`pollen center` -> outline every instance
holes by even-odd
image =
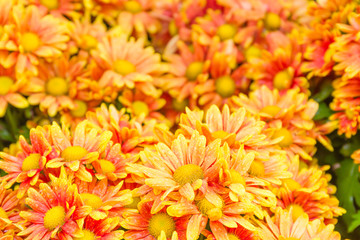
[[[149,109],[148,106],[145,102],[141,101],[136,101],[132,103],[132,108],[135,115],[138,116],[143,113],[146,117],[149,113]]]
[[[203,170],[200,166],[193,164],[186,164],[188,165],[184,165],[176,169],[173,175],[175,181],[180,185],[184,185],[187,183],[193,184],[196,180],[205,178],[204,177],[204,173]]]
[[[288,69],[285,69],[285,70],[278,72],[275,76],[273,80],[273,86],[279,90],[287,89],[291,87],[292,81],[293,76],[290,73]]]
[[[62,96],[67,94],[69,89],[69,87],[67,81],[63,78],[58,77],[54,77],[54,78],[49,79],[46,83],[45,87],[47,94],[54,96]]]
[[[116,62],[115,60],[113,67],[114,67],[114,71],[121,75],[126,75],[132,73],[136,71],[136,69],[135,65],[130,62],[126,60],[117,60]]]
[[[53,10],[58,9],[59,5],[58,0],[40,0],[40,3],[46,7],[50,10]]]
[[[76,107],[72,110],[71,111],[72,116],[77,117],[84,117],[87,111],[87,104],[83,101],[79,100],[75,100]]]
[[[212,221],[214,221],[219,220],[222,216],[222,209],[218,207],[217,207],[206,199],[207,198],[204,198],[196,202],[196,205],[201,213],[206,216]]]
[[[136,1],[130,0],[131,1],[126,1],[124,5],[125,10],[134,14],[138,13],[142,11],[142,7],[141,4]]]
[[[96,240],[96,235],[92,232],[86,229],[82,230],[83,235],[84,233],[83,237],[75,238],[73,239],[76,240]]]
[[[39,161],[41,157],[41,155],[39,154],[30,154],[29,156],[25,158],[22,164],[22,171],[27,171],[35,169],[39,169]]]
[[[278,30],[280,28],[281,24],[281,20],[279,16],[280,15],[278,15],[274,13],[268,13],[265,15],[264,24],[266,29],[270,31]]]
[[[36,50],[40,47],[40,38],[35,34],[31,32],[26,32],[28,33],[24,33],[21,37],[20,43],[22,46],[25,52],[32,52]]]
[[[88,193],[82,193],[80,194],[82,201],[83,199],[84,204],[90,206],[94,209],[97,209],[102,206],[103,203],[100,197],[94,194]]]
[[[290,204],[287,208],[289,211],[291,207],[292,209],[292,215],[293,221],[296,221],[296,219],[303,215],[305,212],[304,210],[300,205],[296,204]]]
[[[9,92],[11,88],[14,84],[14,80],[11,78],[7,76],[0,76],[0,87],[1,85],[0,91],[0,95],[5,95]]]
[[[235,36],[237,32],[237,28],[234,26],[230,24],[223,24],[217,29],[217,33],[216,33],[222,41],[226,40],[231,39]]]
[[[44,226],[49,230],[54,230],[56,227],[64,225],[66,213],[64,207],[60,206],[52,207],[52,208],[46,212],[44,219]]]
[[[192,63],[188,65],[185,75],[188,80],[191,81],[195,81],[200,74],[202,73],[203,69],[203,62],[197,61],[196,62],[192,62]]]
[[[0,208],[0,218],[3,218],[8,219],[8,216],[5,210],[1,207]]]
[[[230,169],[231,182],[234,183],[239,183],[245,186],[246,184],[245,180],[241,174],[237,171],[234,169]]]
[[[265,174],[265,168],[263,163],[259,161],[256,161],[254,160],[251,165],[248,171],[249,174],[253,176],[259,177],[263,177]]]
[[[133,209],[138,209],[138,204],[141,200],[141,198],[139,197],[133,197],[133,201],[132,203],[125,206],[123,207]]]
[[[80,146],[69,146],[71,147],[67,147],[61,154],[61,157],[65,159],[65,161],[71,162],[72,161],[80,160],[88,154],[88,151],[84,148]]]
[[[245,53],[245,57],[247,61],[248,61],[254,58],[258,58],[261,57],[261,51],[258,47],[252,46],[250,46],[250,47],[246,49]]]
[[[175,222],[172,217],[165,213],[158,213],[154,215],[153,215],[149,221],[148,226],[148,230],[151,235],[157,239],[161,234],[162,231],[164,231],[167,239],[171,238],[172,234],[175,230]]]
[[[90,50],[96,48],[97,46],[98,41],[97,40],[95,37],[88,34],[84,34],[81,39],[82,46],[81,44],[80,48],[81,47],[86,50]]]
[[[216,91],[221,97],[226,98],[232,96],[235,92],[236,87],[235,82],[231,77],[227,76],[225,76],[218,78],[215,82],[215,87]]]
[[[291,191],[293,191],[297,190],[301,188],[301,185],[297,182],[294,180],[290,178],[286,179],[283,179],[282,181],[284,188],[285,186]]]
[[[237,235],[232,234],[227,234],[229,240],[242,240],[240,239],[236,236]]]
[[[281,128],[276,131],[272,137],[273,139],[281,137],[283,137],[283,139],[278,143],[281,148],[282,146],[282,148],[290,146],[293,142],[293,138],[291,132],[288,130],[284,128]]]
[[[177,99],[173,99],[172,102],[172,106],[175,110],[179,112],[183,112],[187,106],[188,106],[189,102],[187,99],[181,100],[183,101],[178,101]]]
[[[101,160],[99,161],[100,165],[100,166],[103,172],[103,173],[107,174],[105,173],[113,173],[115,170],[116,169],[113,163],[107,160]]]
[[[275,117],[281,110],[281,108],[275,105],[268,105],[270,106],[266,106],[262,108],[260,112],[263,113],[265,113],[273,117]]]

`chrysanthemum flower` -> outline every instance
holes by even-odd
[[[144,239],[149,240],[177,240],[186,239],[185,233],[188,220],[188,217],[172,217],[168,215],[165,209],[161,211],[154,214],[151,211],[153,202],[139,202],[138,207],[139,213],[128,213],[124,215],[125,219],[120,225],[127,230],[124,235],[124,240],[140,240]]]
[[[40,59],[45,60],[52,60],[57,57],[61,56],[62,52],[60,52],[66,48],[66,43],[69,38],[67,35],[67,27],[62,21],[50,15],[41,14],[36,6],[25,7],[21,5],[17,5],[13,7],[12,11],[14,22],[13,27],[7,31],[9,38],[6,42],[1,42],[0,45],[2,49],[6,49],[13,52],[9,54],[7,63],[11,64],[16,63],[16,71],[22,73],[26,71],[29,71],[35,74],[39,73],[37,68]]]
[[[89,72],[85,70],[86,61],[79,59],[75,57],[71,58],[67,56],[63,56],[48,64],[43,62],[39,69],[40,70],[39,76],[31,78],[29,84],[33,85],[33,91],[28,94],[30,94],[29,99],[30,104],[35,105],[39,105],[40,111],[47,112],[50,117],[54,117],[59,110],[72,110],[76,108],[76,104],[75,101],[78,89],[82,88],[79,78],[83,78],[87,77]]]
[[[306,213],[311,221],[315,219],[319,219],[326,224],[332,223],[336,225],[337,219],[335,218],[342,215],[346,212],[343,208],[339,207],[339,202],[334,195],[336,191],[336,187],[330,184],[331,175],[323,173],[328,169],[328,166],[319,167],[315,166],[308,168],[299,169],[299,159],[297,155],[292,161],[291,171],[293,174],[293,178],[283,179],[282,186],[277,189],[272,190],[277,196],[279,206],[285,209],[293,208],[292,216],[295,219],[304,213]]]
[[[86,217],[84,221],[84,225],[82,230],[83,236],[83,237],[79,239],[93,239],[108,240],[123,239],[124,230],[117,230],[119,225],[120,225],[120,218],[118,217],[111,218],[107,218],[103,220],[95,220],[90,217]]]
[[[90,206],[93,210],[88,215],[95,220],[99,220],[114,216],[121,216],[121,212],[123,211],[123,207],[133,202],[132,196],[129,189],[125,190],[121,190],[123,183],[123,181],[114,186],[108,186],[108,181],[105,179],[98,181],[95,177],[91,183],[80,181],[75,181],[75,184],[78,186],[80,197],[86,206]]]
[[[157,54],[152,47],[144,47],[144,41],[140,39],[136,41],[133,37],[128,40],[126,36],[122,35],[121,37],[112,37],[104,38],[102,42],[98,45],[98,49],[92,52],[92,55],[97,64],[97,68],[94,70],[99,78],[99,84],[101,88],[113,88],[122,89],[125,87],[131,89],[135,88],[145,93],[145,94],[157,96],[158,92],[153,85],[153,77],[157,76],[161,72],[160,55]]]
[[[287,151],[288,155],[291,159],[294,155],[299,154],[303,158],[307,160],[311,160],[311,156],[315,153],[315,146],[316,142],[314,137],[320,137],[320,132],[315,132],[313,118],[318,109],[318,105],[314,100],[308,99],[307,95],[303,93],[300,93],[298,88],[292,89],[280,95],[279,90],[275,89],[271,90],[265,86],[261,87],[248,95],[241,94],[237,97],[232,97],[232,104],[235,109],[239,107],[244,107],[253,114],[259,115],[263,121],[267,122],[266,126],[271,128],[272,134],[270,134],[272,139],[283,138],[277,143],[282,149]],[[331,145],[328,141],[326,145]]]
[[[29,105],[27,100],[20,94],[26,83],[24,79],[16,77],[15,70],[14,66],[6,69],[0,64],[0,87],[1,85],[0,92],[0,118],[4,116],[6,112],[9,103],[17,108],[25,108]]]
[[[20,219],[19,216],[19,212],[21,209],[19,207],[19,198],[17,198],[17,190],[13,191],[15,190],[7,189],[6,186],[7,182],[6,181],[2,181],[0,185],[0,217],[1,221],[0,226],[0,231],[2,231],[8,228],[7,224],[13,222],[17,223]]]
[[[85,120],[75,127],[76,128],[71,135],[67,128],[62,130],[55,122],[51,127],[51,134],[54,149],[59,153],[58,157],[52,159],[47,162],[46,167],[49,168],[57,169],[63,165],[68,172],[73,172],[76,178],[78,178],[83,181],[91,182],[93,177],[91,169],[88,169],[87,164],[99,159],[99,154],[103,152],[111,139],[112,133],[108,131],[102,131]]]
[[[38,240],[42,239],[47,240],[55,238],[64,240],[71,238],[80,238],[84,235],[81,230],[82,226],[77,225],[83,220],[90,210],[90,206],[83,206],[80,196],[75,185],[73,184],[67,179],[65,171],[62,171],[59,178],[51,176],[51,180],[50,184],[44,183],[40,184],[39,191],[32,188],[28,189],[28,196],[26,199],[26,204],[32,209],[30,210],[20,212],[20,216],[25,220],[28,225],[27,228],[19,233],[20,236],[27,236],[27,239],[34,239]]]
[[[40,128],[30,130],[30,145],[26,140],[22,135],[19,140],[20,146],[20,151],[15,156],[2,152],[0,153],[0,157],[4,160],[0,162],[0,168],[8,174],[0,178],[3,180],[8,181],[7,186],[9,188],[16,182],[20,183],[17,196],[22,197],[26,191],[31,186],[36,186],[40,182],[44,181],[46,178],[41,172],[45,170],[45,166],[48,160],[52,158],[57,157],[57,153],[54,151],[48,138]]]
[[[323,239],[340,240],[340,236],[339,233],[334,231],[334,225],[331,224],[325,227],[323,223],[319,220],[317,220],[310,222],[306,214],[300,216],[294,220],[293,215],[294,210],[292,208],[289,210],[282,210],[281,208],[277,208],[274,218],[270,218],[270,216],[266,216],[266,224],[259,222],[260,229],[259,234],[262,239],[276,240],[281,239],[300,239],[298,240],[317,239],[315,238]],[[320,227],[317,230],[316,227]]]
[[[78,17],[81,13],[82,7],[83,9],[82,2],[79,0],[27,0],[28,4],[32,4],[36,6],[41,12],[48,13],[56,17],[62,17],[66,16],[71,17]]]
[[[227,236],[229,240],[260,240],[260,239],[257,233],[249,230],[239,225],[235,228],[226,228],[227,232]],[[207,237],[206,240],[217,240],[213,234],[211,233],[205,236]]]

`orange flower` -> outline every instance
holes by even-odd
[[[39,191],[32,188],[28,189],[28,196],[26,199],[26,203],[32,210],[21,211],[20,216],[25,220],[28,225],[26,229],[20,232],[18,236],[27,236],[27,239],[31,239],[38,240],[42,239],[47,240],[55,238],[63,240],[71,238],[77,238],[82,237],[81,226],[78,225],[85,217],[89,213],[90,207],[88,206],[83,206],[80,196],[75,185],[70,182],[66,177],[66,173],[63,169],[58,179],[51,175],[50,174],[51,180],[50,184],[45,183],[41,183]]]
[[[120,224],[119,225],[120,219],[119,217],[111,218],[107,218],[103,220],[95,220],[89,217],[86,217],[84,222],[84,226],[82,230],[83,234],[83,238],[81,239],[96,239],[98,238],[102,240],[106,240],[123,239],[124,230],[116,230]]]
[[[81,13],[82,8],[83,8],[82,4],[80,0],[28,0],[28,4],[34,4],[41,12],[48,13],[56,17],[63,18],[64,16],[73,17],[78,17]]]

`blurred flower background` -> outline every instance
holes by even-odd
[[[107,240],[113,239],[140,240],[255,240],[360,239],[360,79],[360,3],[352,0],[37,0],[0,0],[0,240],[44,239]]]

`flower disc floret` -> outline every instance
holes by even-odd
[[[203,67],[203,62],[198,61],[194,61],[196,62],[193,62],[187,67],[185,75],[188,80],[191,81],[195,81],[200,74],[202,73]]]
[[[14,84],[14,80],[11,78],[7,76],[0,76],[0,87],[1,85],[0,92],[0,96],[3,95],[4,95],[8,94],[11,88]]]
[[[132,103],[132,106],[134,114],[138,116],[141,114],[145,114],[146,117],[148,115],[150,111],[148,106],[145,102],[141,101],[136,101]]]
[[[30,32],[26,32],[21,36],[20,43],[22,46],[25,52],[32,52],[36,50],[40,47],[41,41],[37,34]]]
[[[248,171],[249,174],[253,176],[259,177],[263,177],[265,174],[265,167],[263,163],[259,161],[253,161]]]
[[[71,111],[72,116],[77,117],[84,117],[86,113],[88,108],[87,109],[87,105],[84,101],[76,100],[75,99],[76,106],[77,107],[72,110]]]
[[[40,0],[40,3],[46,7],[50,10],[53,10],[58,9],[59,5],[59,1],[57,0]]]
[[[50,79],[46,82],[45,89],[47,93],[53,96],[62,96],[67,94],[69,90],[69,86],[67,82],[64,78],[56,77]]]
[[[285,128],[283,128],[276,130],[276,131],[272,137],[273,139],[281,137],[283,137],[283,139],[278,143],[280,147],[286,147],[290,146],[293,142],[293,138],[291,132]]]
[[[149,233],[154,237],[157,239],[161,234],[162,231],[164,231],[167,239],[171,238],[172,234],[175,230],[175,222],[172,217],[165,213],[158,213],[154,215],[153,215],[149,221],[148,228]]]
[[[44,219],[44,226],[49,230],[53,230],[57,227],[64,225],[66,213],[64,207],[60,206],[55,206],[46,212]]]
[[[71,146],[64,149],[65,150],[61,153],[61,157],[65,159],[65,161],[69,161],[68,162],[79,160],[86,156],[88,153],[88,151],[84,148],[80,146]]]
[[[101,160],[99,161],[101,169],[103,172],[104,173],[113,173],[116,169],[113,163],[107,160]]]
[[[281,24],[281,20],[279,16],[280,15],[278,15],[274,13],[268,13],[265,15],[264,24],[266,29],[271,31],[278,30],[280,28]]]
[[[274,105],[271,105],[263,107],[260,111],[261,113],[265,113],[273,117],[275,117],[281,110],[282,109],[278,106]]]
[[[235,82],[231,77],[227,76],[224,76],[217,79],[216,79],[215,83],[215,87],[216,91],[221,97],[226,98],[231,96],[235,93],[236,87]]]
[[[96,240],[96,235],[92,232],[86,229],[84,230],[82,230],[83,236],[84,237],[74,238],[74,240]]]
[[[273,80],[274,87],[278,89],[278,90],[282,90],[290,88],[291,84],[292,84],[292,80],[293,78],[288,69],[285,69],[285,70],[278,72],[275,76]]]
[[[188,165],[184,165],[176,169],[173,175],[174,180],[179,184],[181,185],[185,185],[187,183],[193,184],[196,180],[205,178],[204,177],[204,173],[203,169],[199,166],[194,164],[186,164]]]
[[[222,210],[221,208],[217,207],[205,198],[202,199],[197,201],[196,200],[196,205],[201,213],[206,216],[212,221],[216,221],[220,219],[223,215]]]
[[[142,7],[141,4],[136,1],[132,0],[130,1],[126,1],[124,5],[125,10],[134,14],[138,13],[142,11]]]
[[[288,211],[291,207],[292,209],[292,215],[293,221],[296,221],[296,219],[303,215],[304,213],[305,215],[305,211],[304,210],[300,205],[296,204],[291,204],[287,206]]]
[[[229,24],[222,24],[217,30],[217,35],[222,41],[226,40],[231,39],[235,36],[237,32],[237,28],[233,25]]]
[[[41,155],[36,153],[32,154],[29,155],[29,156],[25,158],[22,164],[22,171],[27,171],[35,169],[39,169],[39,161],[41,157]]]
[[[98,196],[94,194],[88,193],[81,193],[80,196],[83,201],[85,204],[86,205],[90,206],[95,209],[97,209],[102,206],[103,203],[101,198]]]
[[[127,75],[136,71],[136,68],[134,64],[126,60],[116,60],[113,65],[114,69],[114,71],[121,75]]]

